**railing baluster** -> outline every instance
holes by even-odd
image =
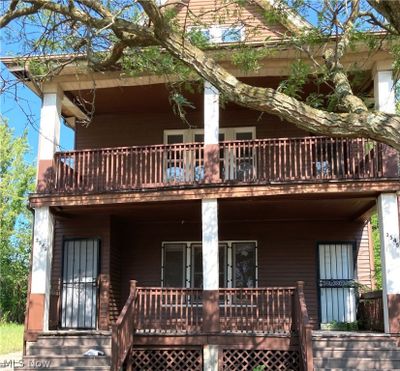
[[[382,155],[382,146],[365,139],[340,139],[317,137],[304,138],[278,138],[244,141],[229,141],[220,143],[221,181],[231,183],[240,182],[245,183],[313,181],[352,179],[363,179],[380,178],[389,174],[382,174]],[[72,151],[55,153],[53,164],[53,171],[46,188],[41,192],[60,193],[101,192],[123,190],[133,190],[143,187],[155,187],[202,183],[204,171],[204,152],[202,143],[179,144]],[[389,176],[395,177],[397,173]]]

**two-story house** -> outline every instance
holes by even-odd
[[[171,370],[252,370],[261,365],[271,370],[327,368],[400,369],[398,348],[400,300],[399,209],[399,165],[397,152],[385,145],[365,139],[328,138],[312,135],[278,118],[229,103],[221,105],[218,91],[206,81],[197,81],[199,89],[187,95],[194,108],[187,108],[186,124],[172,112],[165,77],[145,73],[129,77],[118,71],[90,72],[82,65],[69,65],[49,81],[33,85],[34,77],[13,58],[2,58],[11,71],[42,98],[36,193],[30,195],[29,204],[34,213],[34,236],[25,328],[25,357],[27,368],[49,359],[54,369]],[[294,14],[290,15],[286,24],[272,23],[265,26],[262,2],[253,2],[241,7],[243,25],[224,23],[208,16],[200,32],[217,46],[241,41],[247,36],[250,45],[262,45],[267,37],[277,43],[287,31],[308,25]],[[374,287],[370,216],[375,210],[379,213],[382,251],[384,333],[336,333],[325,330],[337,322],[356,329],[359,286]],[[365,79],[361,93],[375,98],[376,109],[393,112],[395,108],[390,55],[383,51],[371,55],[363,44],[346,54],[345,64],[359,63]],[[266,57],[257,71],[244,73],[230,62],[230,54],[225,50],[223,65],[240,79],[259,86],[275,87],[289,75],[291,64],[298,54],[289,46]],[[62,123],[74,128],[75,142],[73,151],[57,151]],[[213,1],[191,1],[191,8],[210,7],[209,15],[219,11]],[[101,350],[105,356],[84,357],[89,349]],[[245,35],[249,25],[260,25],[258,33]],[[89,125],[81,125],[89,110],[92,114]],[[310,82],[305,88],[311,92],[316,86]]]

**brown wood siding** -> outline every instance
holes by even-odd
[[[51,312],[50,325],[51,329],[57,328],[59,321],[59,315],[60,305],[59,300],[61,288],[62,274],[62,265],[63,243],[64,239],[83,238],[100,238],[100,272],[102,284],[106,287],[100,288],[99,296],[100,308],[98,315],[99,329],[108,329],[109,321],[109,293],[107,289],[110,272],[110,221],[108,216],[100,217],[92,216],[89,218],[88,217],[69,219],[56,217],[55,226],[53,256],[51,283],[52,300],[50,306],[50,314]]]
[[[354,241],[359,251],[364,251],[365,241],[363,236],[364,224],[357,222],[246,222],[225,223],[221,221],[219,230],[220,240],[242,240],[249,239],[258,241],[258,254],[259,286],[292,286],[297,280],[305,280],[305,294],[312,324],[318,323],[317,264],[317,243],[323,241]],[[121,253],[122,303],[127,299],[129,288],[129,279],[138,279],[138,286],[159,286],[161,282],[161,245],[163,241],[201,241],[201,223],[153,223],[145,224],[126,221],[122,231],[125,237]]]
[[[194,25],[210,26],[213,25],[244,25],[245,29],[245,42],[263,42],[267,39],[274,39],[281,38],[283,34],[288,31],[280,24],[271,22],[267,23],[263,15],[265,11],[258,5],[254,2],[247,2],[242,6],[238,5],[239,2],[234,1],[214,0],[192,0],[185,6],[178,6],[174,8],[178,10],[177,20],[182,27],[188,27]]]
[[[163,130],[174,129],[188,129],[188,125],[180,121],[179,118],[172,113],[150,113],[126,114],[113,115],[109,114],[99,115],[94,118],[92,123],[87,127],[77,126],[75,139],[76,141],[76,149],[84,149],[110,147],[163,144]],[[220,127],[224,128],[227,127],[256,126],[256,138],[301,137],[309,134],[271,115],[265,114],[250,110],[221,110],[220,117]],[[203,122],[202,113],[192,113],[188,115],[188,122],[195,128],[203,128]]]

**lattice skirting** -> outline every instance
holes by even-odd
[[[261,370],[267,371],[296,370],[296,371],[300,370],[300,357],[298,351],[266,350],[227,349],[224,349],[222,356],[222,368],[220,367],[223,371],[250,371],[257,370],[257,366]]]
[[[177,349],[167,348],[159,349],[133,348],[131,354],[130,360],[132,365],[132,370],[151,371],[189,371],[202,371],[203,367],[202,356],[202,348],[190,349]]]

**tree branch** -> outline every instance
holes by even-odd
[[[365,137],[384,142],[400,150],[400,117],[383,113],[372,113],[365,111],[358,113],[332,113],[313,108],[302,102],[270,88],[253,87],[240,81],[198,48],[194,46],[187,40],[183,41],[181,36],[164,25],[162,14],[157,6],[153,1],[145,0],[138,0],[151,20],[155,17],[155,36],[161,45],[178,58],[188,65],[193,67],[204,79],[208,81],[221,91],[228,99],[240,105],[275,115],[294,124],[301,129],[321,134],[337,137]]]
[[[397,32],[397,34],[400,34],[400,0],[392,0],[388,1],[380,0],[367,0],[370,6],[387,19],[390,24]]]
[[[354,26],[354,22],[359,13],[359,0],[353,0],[352,5],[352,10],[343,28],[343,32],[337,45],[335,50],[330,48],[325,51],[324,56],[325,63],[331,74],[335,89],[336,97],[337,95],[341,108],[346,112],[352,112],[359,113],[367,111],[367,108],[361,99],[354,95],[353,91],[343,67],[340,61],[344,54],[350,42],[351,34]]]

